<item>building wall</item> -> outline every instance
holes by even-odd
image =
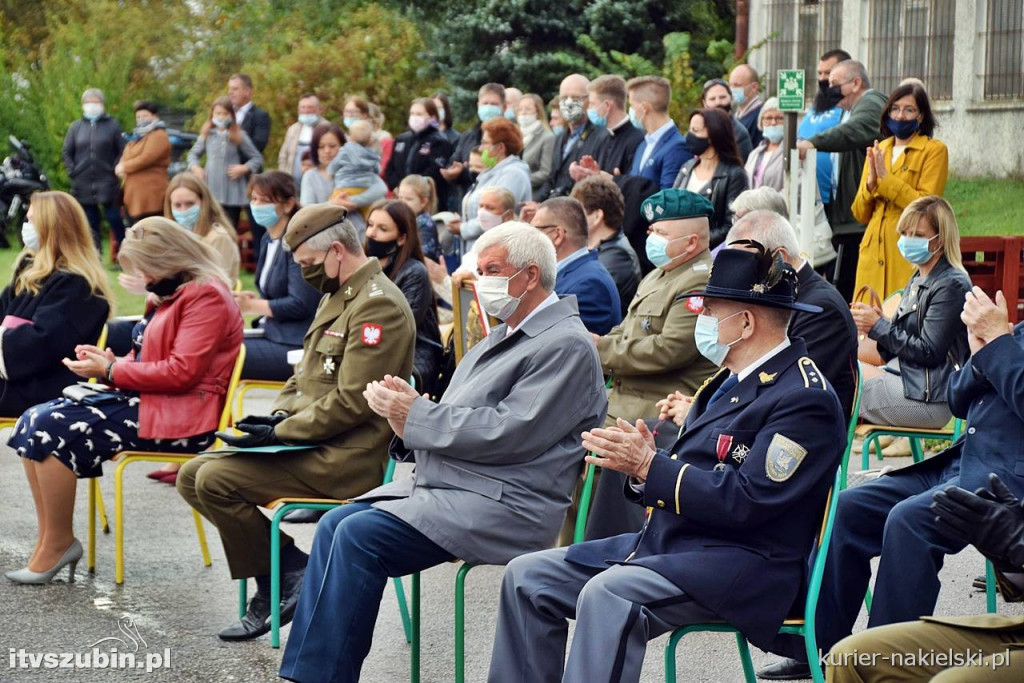
[[[935,135],[949,147],[951,173],[962,176],[1024,177],[1024,94],[1019,89],[1008,99],[985,99],[988,12],[993,0],[949,0],[942,8],[955,12],[952,45],[952,97],[933,101],[938,126]],[[879,54],[878,41],[892,41],[893,50],[900,49],[900,35],[870,37],[872,8],[884,4],[877,0],[820,0],[816,3],[807,3],[803,0],[750,0],[750,45],[763,40],[789,16],[793,16],[795,29],[750,54],[750,62],[761,74],[769,92],[775,91],[776,75],[763,73],[768,67],[812,68],[806,58],[798,65],[797,55],[818,54],[832,48],[842,48],[864,63],[874,80],[871,58],[873,42],[875,54]],[[927,6],[935,13],[943,0],[889,0],[886,7]],[[949,48],[948,40],[939,45],[930,45],[928,49],[937,54],[929,59],[941,59]],[[816,12],[822,13],[817,34],[807,31],[808,22]],[[1024,54],[1009,66],[1018,73],[1024,70]],[[816,87],[816,74],[812,71],[806,74],[808,89]],[[923,75],[918,73],[897,73],[898,78]],[[843,36],[837,45],[825,36]],[[841,15],[841,25],[835,24]]]

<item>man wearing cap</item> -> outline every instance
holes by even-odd
[[[647,255],[656,268],[643,279],[622,323],[596,341],[604,372],[613,378],[606,426],[614,426],[618,418],[632,421],[658,416],[657,402],[678,389],[691,396],[716,367],[700,354],[694,342],[694,327],[702,307],[701,298],[687,295],[706,286],[711,265],[708,216],[714,211],[710,201],[704,196],[681,189],[667,189],[654,194],[642,204],[641,211],[651,224],[646,246]],[[643,509],[628,502],[622,494],[624,476],[604,471],[598,479],[586,539],[595,539],[638,530],[643,522]]]
[[[270,630],[270,558],[269,521],[258,507],[280,497],[299,497],[348,499],[379,485],[387,463],[387,446],[393,434],[386,420],[372,412],[361,395],[367,383],[388,374],[407,377],[411,374],[415,336],[415,320],[403,294],[382,271],[377,260],[364,255],[361,238],[341,207],[323,204],[303,208],[289,221],[284,241],[307,281],[325,294],[304,340],[302,361],[276,400],[269,416],[247,416],[235,425],[245,434],[222,439],[239,447],[316,444],[316,448],[276,452],[201,455],[181,467],[176,486],[185,500],[219,529],[232,579],[256,577],[257,590],[241,620],[219,632],[222,640],[248,640]],[[281,536],[282,599],[281,620],[286,624],[293,615],[308,558],[284,532]]]
[[[474,245],[478,268],[477,294],[484,311],[504,321],[461,360],[440,403],[433,403],[396,377],[382,376],[366,386],[365,398],[373,412],[387,417],[397,437],[390,450],[397,460],[415,459],[415,474],[374,490],[350,504],[328,512],[318,525],[305,581],[279,674],[294,681],[357,681],[371,642],[378,609],[388,578],[414,573],[457,558],[471,564],[503,564],[523,553],[552,546],[582,464],[581,434],[601,424],[607,404],[599,362],[572,296],[559,299],[555,293],[556,253],[549,239],[526,223],[510,222],[485,232]]]
[[[837,396],[808,357],[802,340],[789,341],[786,332],[792,310],[814,309],[794,301],[795,274],[776,254],[729,249],[719,253],[704,295],[704,310],[697,323],[696,338],[701,354],[724,367],[698,390],[681,435],[670,450],[659,450],[643,422],[618,421],[616,428],[585,431],[582,445],[596,455],[587,462],[628,474],[627,496],[652,510],[642,531],[522,556],[508,564],[503,581],[489,681],[639,681],[647,641],[684,624],[726,620],[755,645],[764,649],[773,642],[785,618],[799,607],[807,578],[807,554],[820,527],[825,504],[845,443],[844,418]],[[569,617],[577,622],[567,662],[565,651]]]

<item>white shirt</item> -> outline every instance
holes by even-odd
[[[522,320],[516,328],[508,325],[506,332],[506,338],[512,335],[515,331],[521,327],[529,320],[541,311],[551,305],[557,303],[559,299],[556,293],[553,292],[535,308]]]
[[[281,238],[269,240],[262,271],[261,271],[258,283],[261,291],[265,291],[266,287],[266,282],[270,271],[281,245]]]
[[[645,140],[646,146],[643,155],[641,159],[639,168],[642,170],[649,160],[659,140],[667,133],[669,129],[675,126],[674,120],[669,119],[665,124],[653,132],[645,135]]]
[[[248,112],[253,106],[252,100],[238,109],[235,113],[236,122],[238,125],[242,125]]]

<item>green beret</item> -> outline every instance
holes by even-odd
[[[348,212],[345,208],[327,203],[308,206],[301,209],[294,215],[288,223],[284,239],[290,250],[294,251],[303,243],[313,236],[331,227],[346,221]]]
[[[683,189],[670,188],[662,190],[646,199],[641,206],[642,216],[650,223],[668,220],[684,219],[704,216],[709,218],[714,212],[713,206],[709,199],[702,195]]]

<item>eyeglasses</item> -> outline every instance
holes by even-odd
[[[766,115],[762,117],[762,123],[767,124],[774,124],[783,123],[785,119],[783,115],[779,114],[780,115]]]
[[[912,118],[918,116],[920,112],[916,107],[911,106],[901,107],[894,105],[889,108],[889,115],[904,115]]]

